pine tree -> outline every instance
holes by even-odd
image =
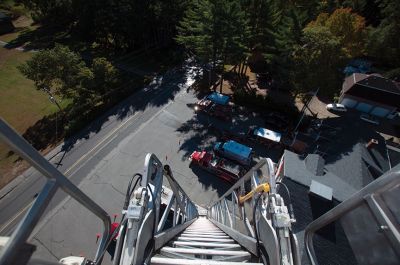
[[[282,18],[281,22],[277,27],[276,37],[275,41],[278,53],[276,64],[274,68],[274,74],[282,81],[284,85],[289,86],[288,81],[292,72],[297,70],[293,68],[292,54],[296,46],[301,42],[303,34],[302,30],[304,27],[307,20],[307,16],[306,12],[296,8],[290,7],[284,14]]]
[[[247,49],[248,29],[248,23],[239,1],[219,0],[197,0],[192,3],[187,10],[183,19],[178,26],[178,36],[175,38],[178,43],[183,45],[192,52],[204,63],[212,62],[212,69],[215,70],[217,65],[217,60],[222,60],[224,65],[225,62],[235,64],[239,62],[242,58]]]
[[[375,28],[371,28],[369,38],[368,44],[368,48],[369,54],[373,56],[379,60],[384,64],[393,68],[400,68],[400,12],[399,14],[400,6],[400,1],[396,0],[381,0],[379,5],[381,9],[382,19],[379,25]]]

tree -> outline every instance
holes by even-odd
[[[370,28],[367,47],[369,55],[370,55],[376,58],[382,63],[392,68],[400,68],[400,12],[399,14],[400,6],[400,1],[396,0],[383,0],[381,1],[376,1],[380,3],[379,7],[381,8],[382,19],[379,25],[375,28]]]
[[[37,89],[45,91],[49,91],[64,98],[69,98],[74,97],[83,80],[81,73],[85,71],[89,71],[82,59],[79,55],[73,52],[68,47],[57,45],[52,49],[45,49],[33,54],[32,58],[23,64],[19,66],[19,70],[29,79],[33,80]]]
[[[36,88],[52,95],[53,93],[63,98],[73,99],[75,105],[81,105],[85,103],[94,103],[98,100],[108,100],[106,95],[117,87],[119,83],[119,73],[111,63],[105,58],[95,58],[90,68],[86,66],[80,55],[72,51],[68,47],[57,45],[52,49],[48,49],[40,51],[34,54],[31,59],[19,66],[19,70],[28,78],[34,81]]]
[[[248,12],[247,14],[249,18],[251,31],[251,48],[258,51],[262,53],[265,59],[268,64],[274,64],[277,60],[278,53],[276,40],[277,36],[276,29],[282,20],[282,2],[278,0],[250,0],[248,8]]]
[[[211,61],[213,65],[213,69],[215,69],[217,60],[227,60],[232,63],[234,63],[243,58],[243,54],[246,50],[247,26],[247,21],[243,12],[239,1],[217,0],[199,0],[193,2],[186,12],[184,18],[180,23],[178,29],[178,34],[175,40],[194,53],[205,63]]]
[[[74,12],[72,2],[74,1],[68,0],[55,0],[51,1],[45,0],[18,0],[15,2],[21,3],[28,8],[31,12],[32,17],[35,21],[42,22],[50,24],[63,25],[72,23],[74,19]]]
[[[181,20],[185,9],[189,0],[167,0],[161,1],[121,0],[117,1],[113,0],[91,1],[75,0],[73,5],[76,16],[76,23],[75,31],[86,39],[94,41],[102,47],[109,50],[128,51],[136,49],[143,49],[147,50],[156,47],[163,47],[171,44],[176,32],[177,23]]]
[[[248,41],[248,22],[239,0],[230,1],[228,0],[199,0],[193,2],[186,12],[184,18],[180,23],[178,29],[178,35],[175,40],[187,49],[192,52],[204,63],[212,62],[211,77],[215,71],[218,59],[222,61],[222,72],[225,63],[237,64],[245,57],[245,53],[248,49],[247,45]],[[223,74],[222,74],[220,83],[222,88]]]
[[[307,26],[307,28],[318,27],[327,27],[332,34],[337,38],[338,38],[343,49],[343,53],[349,58],[360,56],[365,54],[365,50],[366,30],[365,19],[361,16],[357,14],[352,12],[352,9],[348,8],[338,8],[330,15],[326,13],[322,13],[318,16],[316,20],[311,22]]]
[[[91,81],[90,87],[94,94],[106,100],[104,97],[108,92],[116,88],[119,83],[119,74],[117,69],[104,57],[96,58],[92,61],[91,71],[93,74]]]
[[[297,92],[301,92],[305,93],[310,91],[314,91],[318,88],[320,88],[320,93],[331,96],[337,91],[340,86],[340,75],[339,68],[342,64],[343,56],[340,39],[332,34],[330,30],[326,27],[321,26],[319,27],[314,26],[312,27],[306,27],[304,30],[303,45],[297,46],[292,56],[294,64],[296,70],[292,73],[294,86]]]
[[[292,55],[296,47],[301,43],[303,36],[303,29],[307,20],[307,16],[305,12],[297,8],[291,8],[287,9],[283,14],[281,22],[277,25],[276,29],[275,38],[276,50],[275,61],[271,68],[270,72],[274,75],[276,79],[280,79],[282,85],[290,86],[290,82],[288,82],[290,78],[290,74],[297,69],[293,68]]]

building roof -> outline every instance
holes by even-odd
[[[302,158],[297,154],[287,150],[285,150],[284,155],[284,176],[304,186],[309,187],[313,179],[333,189],[333,198],[339,201],[342,201],[348,198],[357,191],[353,186],[344,181],[340,178],[331,172],[327,172],[321,176],[317,176],[308,169],[303,158]],[[316,158],[314,157],[309,159]]]
[[[317,176],[322,176],[324,173],[325,160],[320,156],[317,154],[308,154],[304,161],[308,170]]]
[[[371,75],[359,73],[354,73],[354,74],[346,78],[343,87],[343,91],[344,93],[351,89],[352,88],[354,84],[359,84],[359,85],[386,92],[400,95],[400,86],[394,81],[383,77],[377,74],[371,74]]]
[[[392,80],[388,79],[376,74],[367,75],[367,74],[356,73],[352,75],[345,78],[343,85],[342,93],[358,97],[363,98],[383,104],[398,107],[400,104],[400,85],[396,82]]]
[[[303,185],[310,186],[313,179],[333,189],[333,197],[337,200],[342,201],[348,198],[355,192],[361,189],[383,173],[389,170],[389,163],[386,150],[385,140],[377,133],[368,127],[361,121],[350,116],[333,118],[324,120],[324,126],[329,126],[329,128],[336,128],[340,131],[334,136],[335,141],[316,141],[312,139],[309,142],[309,153],[316,153],[313,148],[317,147],[324,155],[323,159],[319,154],[309,154],[306,158],[290,151],[285,150],[284,155],[284,175],[289,178]],[[367,149],[366,144],[372,139],[378,140],[376,144]],[[320,135],[324,135],[323,128]],[[334,129],[327,129],[330,132]],[[325,138],[330,136],[326,134]]]
[[[282,181],[289,189],[293,206],[294,213],[296,220],[292,227],[293,231],[296,235],[300,251],[301,265],[309,265],[311,264],[306,253],[304,242],[304,231],[307,226],[318,217],[338,204],[338,202],[321,199],[316,196],[310,195],[309,188],[308,186],[300,185],[296,181],[285,178]],[[319,230],[314,236],[313,245],[316,252],[319,264],[329,264],[352,265],[358,264],[347,239],[340,221],[335,224]],[[288,197],[282,189],[278,191],[288,202]]]

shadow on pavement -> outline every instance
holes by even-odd
[[[77,133],[69,136],[69,130],[63,130],[65,123],[61,121],[60,115],[58,115],[59,124],[56,132],[55,124],[56,114],[48,115],[37,122],[26,131],[23,136],[38,150],[43,150],[49,146],[55,146],[64,136],[66,138],[60,152],[66,153],[70,151],[80,139],[87,139],[94,134],[98,133],[109,125],[108,123],[113,120],[117,120],[121,121],[137,112],[142,112],[149,108],[159,107],[164,105],[174,99],[175,95],[191,81],[196,73],[196,69],[188,63],[182,67],[172,70],[163,75],[157,76],[154,79],[149,85],[127,96],[125,100],[116,104]],[[61,164],[62,160],[57,162]],[[97,112],[101,113],[102,109]]]

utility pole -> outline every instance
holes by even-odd
[[[64,113],[63,109],[61,107],[56,99],[53,95],[51,91],[49,89],[45,88],[41,89],[48,94],[49,98],[50,101],[57,106],[60,111],[63,115],[64,116],[65,116]]]
[[[296,132],[302,121],[304,119],[305,113],[306,108],[310,110],[311,111],[308,105],[309,105],[312,100],[317,94],[319,92],[319,88],[317,88],[317,90],[313,92],[311,97],[308,100],[303,107],[301,111],[301,116],[298,123],[297,124],[294,130],[294,132]]]

